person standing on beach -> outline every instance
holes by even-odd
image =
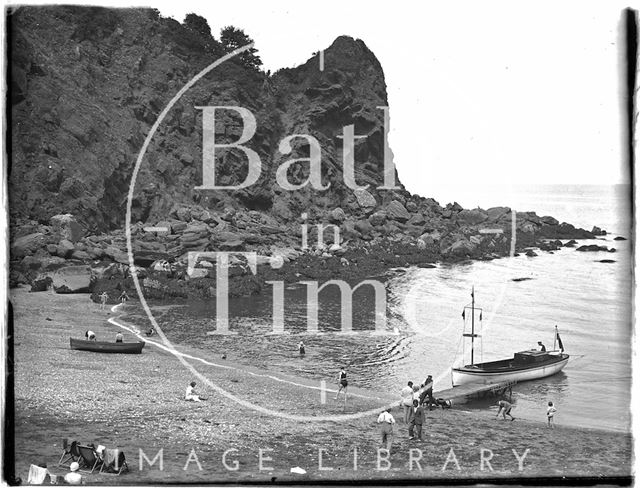
[[[103,293],[99,295],[101,302],[100,309],[103,311],[107,303],[108,298],[108,294],[105,292],[103,292]]]
[[[129,298],[127,292],[126,294],[126,290],[123,290],[119,297],[119,299],[121,303],[125,303]]]
[[[303,342],[304,341],[300,341],[298,346],[299,348],[299,352],[300,356],[304,356],[305,354],[305,346]]]
[[[391,408],[388,408],[380,414],[376,422],[380,425],[381,441],[383,446],[387,445],[386,446],[386,450],[390,452],[392,443],[393,433],[393,425],[395,424],[395,420],[390,412]]]
[[[423,385],[424,390],[420,396],[419,401],[420,399],[420,404],[428,403],[430,408],[433,401],[433,380],[431,375],[428,376]]]
[[[502,412],[503,416],[503,419],[506,420],[506,415],[509,415],[511,417],[511,421],[515,420],[515,419],[510,412],[511,412],[512,407],[513,408],[511,403],[510,403],[505,400],[500,400],[497,404],[499,408],[498,412],[496,415],[496,419]]]
[[[553,423],[554,416],[557,410],[552,401],[549,401],[548,404],[547,413],[546,413],[548,421],[548,427],[550,428],[554,428]]]
[[[409,438],[413,439],[417,436],[418,440],[422,440],[422,428],[425,418],[424,410],[419,404],[419,402],[416,398],[413,402],[413,405],[410,410],[409,427]],[[414,427],[416,431],[416,436],[414,436]]]
[[[401,397],[401,405],[404,409],[404,419],[405,425],[409,423],[410,412],[413,405],[414,394],[413,389],[413,382],[409,381],[405,387],[400,391]]]
[[[339,388],[334,399],[337,400],[339,395],[342,390],[344,390],[344,395],[345,403],[346,405],[347,397],[347,388],[348,384],[347,379],[347,374],[344,367],[343,367],[339,373],[338,376]]]

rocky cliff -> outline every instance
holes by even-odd
[[[254,250],[265,256],[286,248],[287,261],[301,255],[302,223],[309,224],[309,243],[316,239],[315,223],[335,224],[341,232],[334,250],[316,250],[304,259],[336,260],[342,267],[367,255],[371,265],[384,261],[392,266],[446,259],[498,257],[508,252],[512,212],[507,208],[465,210],[455,203],[443,207],[432,199],[409,194],[398,180],[396,190],[381,189],[385,170],[384,113],[379,107],[388,105],[382,66],[362,41],[342,36],[324,51],[326,69],[320,71],[317,55],[298,67],[267,74],[245,66],[234,57],[198,81],[168,112],[146,152],[135,186],[132,217],[136,263],[147,267],[162,259],[184,265],[188,251],[225,250]],[[67,263],[127,262],[123,235],[127,197],[135,163],[147,134],[166,105],[191,78],[222,55],[211,38],[150,9],[106,9],[91,7],[21,7],[9,16],[11,163],[9,181],[13,268],[24,273],[17,281],[32,278],[40,271]],[[257,152],[261,161],[261,174],[254,185],[235,191],[195,189],[202,184],[202,106],[242,106],[256,115],[256,132],[246,146]],[[312,148],[304,138],[294,138],[284,150],[280,141],[296,133],[314,136],[321,148],[321,191],[309,186],[290,192],[277,183],[277,171],[290,159],[309,157]],[[586,238],[593,234],[530,212],[517,213],[518,245],[534,245],[542,238]],[[216,182],[226,186],[243,182],[248,170],[243,151],[235,149],[216,153]],[[355,182],[369,188],[355,191],[346,183],[343,161],[343,127],[352,125],[357,136],[354,148]],[[220,112],[215,127],[216,143],[233,143],[242,135],[243,123],[232,111]],[[286,169],[287,180],[295,186],[309,178],[309,163],[300,160]],[[165,226],[167,232],[145,233],[144,226]],[[502,234],[479,232],[486,227],[502,229]]]

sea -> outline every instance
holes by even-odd
[[[476,332],[480,334],[474,345],[475,362],[513,357],[514,352],[536,348],[538,340],[553,350],[556,325],[570,361],[561,373],[546,378],[514,385],[511,394],[515,417],[545,422],[547,403],[551,400],[557,408],[556,421],[561,424],[626,432],[630,431],[631,363],[632,357],[632,261],[631,198],[629,185],[525,185],[517,187],[458,188],[455,200],[466,208],[508,206],[517,211],[536,211],[590,230],[594,225],[606,230],[608,235],[579,244],[597,244],[615,248],[615,252],[577,252],[573,247],[551,252],[537,251],[537,257],[515,256],[489,261],[472,261],[456,264],[440,264],[428,269],[415,267],[395,269],[369,279],[385,284],[387,314],[377,315],[372,287],[361,286],[353,295],[353,320],[349,331],[343,326],[339,290],[333,285],[320,293],[317,332],[308,332],[307,284],[291,284],[284,293],[284,335],[273,331],[274,302],[270,293],[248,298],[232,298],[229,302],[229,335],[209,335],[215,327],[215,300],[190,302],[181,306],[153,306],[155,318],[171,340],[259,368],[331,383],[342,366],[347,368],[350,384],[379,391],[399,391],[408,381],[421,384],[430,373],[435,380],[435,391],[451,388],[450,367],[469,362],[470,344],[462,339],[463,329],[470,324],[461,315],[474,290],[475,306],[482,309],[482,321],[477,314]],[[489,410],[495,399],[460,404],[463,409]],[[298,356],[298,342],[305,342],[306,356]],[[443,205],[447,200],[433,196]],[[614,240],[618,235],[629,240]]]

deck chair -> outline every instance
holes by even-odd
[[[51,479],[50,474],[47,468],[46,468],[32,464],[31,463],[28,475],[28,479],[27,483],[31,485],[41,485],[46,483],[50,485]]]
[[[64,438],[62,443],[63,451],[57,466],[68,466],[72,462],[78,461],[80,455],[77,448],[77,441],[73,441],[70,445],[68,442],[68,439]]]
[[[80,465],[80,471],[85,472],[93,473],[95,469],[99,467],[102,461],[97,454],[94,447],[81,445],[78,444],[77,447],[80,455],[80,459],[78,461]],[[84,470],[81,468],[85,468]]]
[[[125,471],[129,471],[128,465],[126,461],[124,453],[118,449],[105,449],[103,457],[103,462],[99,472],[119,475]]]

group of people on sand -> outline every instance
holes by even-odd
[[[497,419],[502,412],[503,419],[506,420],[507,414],[513,422],[515,419],[511,413],[513,406],[511,403],[505,400],[501,400],[497,402],[498,410],[496,417]],[[547,420],[547,426],[550,428],[554,428],[554,416],[557,410],[552,401],[549,401],[546,412]]]
[[[92,330],[88,330],[85,332],[85,336],[86,340],[95,341],[97,340],[95,332],[91,331]],[[119,331],[118,331],[115,336],[115,343],[119,343],[123,342],[123,334]]]
[[[107,292],[103,292],[98,296],[100,299],[100,308],[102,311],[106,307],[109,296]],[[126,290],[122,290],[121,294],[119,295],[118,299],[121,303],[125,303],[129,298],[128,293],[127,295]]]

